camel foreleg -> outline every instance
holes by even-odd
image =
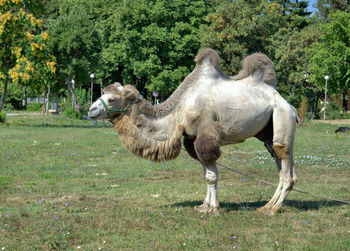
[[[218,177],[218,173],[216,165],[216,163],[212,163],[214,164],[206,165],[203,164],[204,171],[204,175],[207,183],[207,193],[202,205],[195,207],[195,209],[201,212],[212,214],[219,214],[219,208],[218,193],[217,189]]]
[[[216,161],[220,156],[220,150],[216,135],[207,133],[198,136],[194,142],[194,147],[196,155],[202,164],[204,169],[204,174],[207,184],[207,193],[202,205],[195,208],[199,211],[212,214],[219,214],[219,206],[217,186],[218,180],[218,173],[216,165]]]

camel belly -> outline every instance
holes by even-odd
[[[223,116],[219,116],[219,121],[223,127],[220,143],[223,145],[235,143],[239,143],[244,141],[248,138],[253,137],[259,133],[267,124],[271,116],[271,112],[267,110],[261,112],[258,117],[253,117],[246,113],[246,111],[240,110],[235,110],[230,114],[235,118]]]
[[[258,86],[236,85],[230,82],[230,86],[224,85],[218,87],[215,91],[219,93],[217,100],[214,104],[213,108],[216,110],[218,120],[223,128],[221,140],[221,144],[227,144],[243,142],[247,138],[253,137],[261,131],[267,124],[272,114],[272,108],[273,110],[271,99],[272,97],[270,89],[266,90]]]

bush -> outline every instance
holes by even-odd
[[[65,115],[66,116],[70,118],[77,118],[82,119],[85,114],[87,114],[90,106],[90,93],[84,89],[80,88],[76,88],[75,92],[77,99],[77,101],[80,106],[80,112],[78,113],[72,106],[72,101],[70,93],[68,89],[65,93],[66,97],[60,102],[62,110],[62,111]]]
[[[30,103],[26,105],[28,106],[27,107],[26,110],[30,112],[34,112],[41,111],[42,109],[42,104],[38,103]]]
[[[69,107],[65,109],[64,112],[63,112],[66,117],[71,118],[77,118],[81,119],[83,115],[79,115],[82,113],[78,113],[73,107]]]
[[[15,109],[11,103],[5,103],[3,109],[4,111],[8,111],[8,112],[12,111],[16,110]]]
[[[0,123],[5,123],[6,117],[6,112],[5,111],[1,111],[0,114]]]
[[[342,110],[339,106],[337,102],[335,101],[331,102],[329,102],[326,107],[326,119],[329,120],[336,119],[340,119],[344,117]],[[320,106],[320,114],[319,112],[320,118],[323,118],[323,115],[324,107],[322,103]]]

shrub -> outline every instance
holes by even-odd
[[[30,103],[26,105],[28,106],[27,107],[26,110],[30,112],[34,112],[41,111],[42,109],[42,104],[38,103]]]
[[[14,111],[15,109],[11,103],[5,103],[4,106],[3,110],[6,111],[10,112],[8,111]]]
[[[63,112],[66,117],[71,118],[79,118],[79,119],[83,116],[80,116],[80,112],[79,114],[73,107],[69,107],[65,109],[64,112]]]
[[[70,118],[77,118],[82,119],[84,115],[88,112],[90,105],[90,93],[84,89],[80,88],[76,88],[75,92],[77,99],[77,101],[80,106],[80,112],[78,113],[72,106],[72,101],[70,92],[68,90],[65,92],[66,98],[65,98],[60,102],[62,110],[62,111],[65,115],[66,116]]]
[[[5,123],[6,117],[6,112],[5,111],[1,111],[0,114],[0,123]]]
[[[336,101],[332,101],[334,102],[329,102],[326,107],[326,119],[330,120],[335,119],[339,119],[343,118],[343,114],[342,109],[341,109]],[[323,118],[324,107],[322,103],[320,106],[320,114],[319,112],[320,118]]]

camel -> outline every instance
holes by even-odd
[[[183,138],[183,145],[190,156],[202,164],[207,185],[207,192],[202,205],[194,208],[201,212],[211,214],[219,214],[218,187],[218,173],[216,162],[220,155],[220,146],[240,143],[251,137],[255,137],[263,142],[268,151],[275,160],[279,176],[279,184],[273,196],[269,202],[258,210],[264,213],[272,215],[279,211],[287,195],[297,181],[297,177],[293,165],[293,148],[296,126],[297,115],[294,108],[276,91],[276,77],[272,61],[265,55],[261,53],[252,54],[243,60],[243,68],[238,75],[231,77],[224,74],[220,67],[220,58],[214,49],[207,48],[200,51],[195,58],[196,66],[167,100],[159,105],[153,106],[143,98],[134,86],[130,85],[123,86],[117,83],[106,86],[101,97],[91,105],[88,116],[93,119],[109,119],[113,124],[122,142],[130,152],[153,161],[164,161],[176,158],[180,154]]]

